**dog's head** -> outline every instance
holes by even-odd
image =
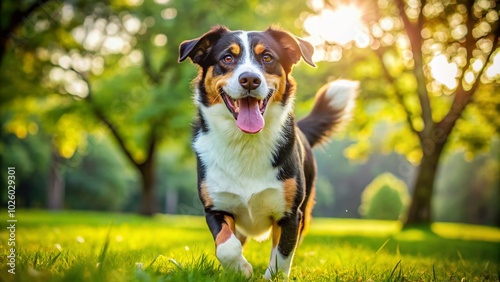
[[[180,46],[179,62],[183,61],[188,57],[202,68],[197,82],[198,94],[197,98],[203,106],[208,107],[224,103],[228,110],[225,114],[233,116],[236,120],[236,124],[243,132],[252,134],[260,132],[264,126],[264,114],[269,103],[280,103],[284,105],[290,102],[290,91],[289,75],[294,64],[298,63],[302,57],[310,66],[315,66],[312,57],[315,48],[309,43],[285,31],[273,28],[260,32],[231,31],[222,26],[217,26],[198,38],[182,42]]]

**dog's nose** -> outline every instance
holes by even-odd
[[[239,81],[241,86],[249,91],[254,90],[259,87],[261,83],[261,79],[260,78],[257,74],[250,72],[243,72],[239,77]]]

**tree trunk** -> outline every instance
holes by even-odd
[[[58,163],[59,157],[57,152],[53,149],[49,174],[49,180],[47,194],[47,206],[49,210],[59,210],[63,207],[65,187],[64,180],[62,174],[58,168]]]
[[[439,161],[445,142],[435,142],[431,150],[426,150],[423,146],[424,152],[415,182],[411,204],[406,221],[403,228],[407,228],[411,226],[430,226],[432,213],[431,208],[431,201],[434,190],[435,178]]]
[[[154,162],[154,158],[149,158],[147,161],[139,166],[142,187],[141,200],[139,211],[140,215],[151,216],[156,213],[156,206],[157,204],[155,194],[155,185]]]

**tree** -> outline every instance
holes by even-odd
[[[342,51],[351,53],[353,57],[365,63],[364,70],[365,74],[357,76],[366,81],[364,89],[395,104],[387,106],[371,108],[378,116],[396,115],[405,117],[405,127],[400,127],[395,135],[387,138],[387,143],[395,146],[396,150],[406,153],[411,161],[419,164],[413,189],[413,195],[405,227],[413,225],[429,225],[431,221],[431,202],[438,165],[443,152],[451,139],[464,141],[469,147],[482,147],[495,132],[496,122],[481,118],[482,113],[473,110],[484,101],[493,101],[497,108],[500,103],[493,93],[498,91],[498,84],[490,84],[499,79],[498,68],[498,40],[500,32],[495,1],[482,0],[449,2],[435,1],[382,1],[372,4],[357,3],[366,24],[355,25],[352,37],[344,41],[323,35],[322,44],[327,52],[335,51],[342,56]],[[476,134],[472,139],[458,131],[454,132],[460,123],[467,123],[471,116],[481,120],[482,125],[478,132],[486,129],[491,134]],[[371,48],[375,56],[368,54],[360,54],[355,50],[347,50],[354,46],[361,48]],[[313,33],[316,19],[305,22],[306,32]],[[325,8],[333,10],[340,8],[334,5],[325,4]],[[498,118],[498,112],[489,110],[488,115]],[[387,81],[387,85],[380,85],[381,78]],[[347,12],[352,11],[354,6],[348,6]],[[378,65],[381,71],[371,68]],[[375,74],[375,78],[369,76]]]
[[[447,12],[431,11],[425,12],[427,7],[432,7],[433,3],[423,3],[417,9],[418,15],[415,19],[410,16],[413,8],[406,6],[402,0],[398,0],[396,4],[410,43],[410,47],[414,60],[413,74],[417,82],[417,93],[421,109],[419,117],[423,120],[423,128],[418,131],[411,117],[416,115],[411,113],[405,103],[401,93],[396,90],[396,95],[401,97],[400,105],[406,109],[409,118],[408,124],[418,137],[423,153],[413,193],[412,201],[405,225],[422,224],[429,224],[431,219],[431,200],[434,189],[435,176],[440,157],[452,131],[466,108],[471,102],[473,96],[480,84],[482,79],[489,80],[483,77],[483,72],[490,63],[490,59],[496,51],[500,34],[498,24],[498,19],[488,19],[488,14],[495,11],[492,2],[484,1],[487,5],[482,7],[479,2],[469,1],[464,4],[452,5],[442,8],[449,9],[452,16],[459,15],[463,19],[458,25],[466,28],[466,32],[459,34],[454,33],[452,27],[448,25],[448,31],[452,38],[442,43],[451,44],[457,43],[458,49],[466,51],[464,55],[457,55],[465,60],[457,79],[456,85],[444,86],[450,88],[454,97],[450,107],[444,116],[440,118],[433,116],[431,102],[429,97],[433,91],[429,91],[427,85],[431,80],[428,74],[426,76],[425,56],[425,39],[422,35],[424,28],[428,28],[437,22],[447,22]],[[386,76],[390,80],[395,79],[387,70]],[[481,65],[477,68],[473,66],[477,61]],[[433,61],[427,61],[429,65]],[[381,63],[385,70],[385,64]]]

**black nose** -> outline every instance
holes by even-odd
[[[261,79],[260,78],[257,74],[250,72],[243,72],[239,77],[239,81],[241,86],[249,91],[253,90],[257,88],[258,88],[261,83]]]

